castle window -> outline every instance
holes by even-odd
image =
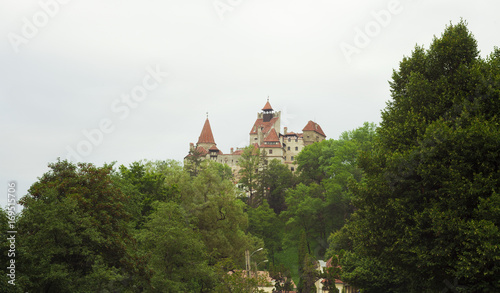
[[[295,150],[298,151],[298,147],[295,147]]]
[[[294,156],[291,156],[291,161],[294,161]]]
[[[298,142],[298,139],[296,137],[295,142]]]
[[[294,167],[291,167],[291,170],[292,172],[295,171]]]
[[[272,150],[269,150],[269,154],[272,154]]]
[[[288,138],[288,142],[291,142],[291,138]]]
[[[287,150],[290,151],[290,147],[288,147]]]

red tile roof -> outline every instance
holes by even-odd
[[[222,152],[217,148],[215,144],[213,146],[209,148],[209,151],[215,151],[220,154],[222,154]]]
[[[331,257],[326,263],[326,267],[328,268],[332,267],[333,257]],[[339,280],[340,279],[335,279],[335,283],[338,284],[343,284],[343,281]],[[340,266],[336,266],[336,267],[341,269],[341,267]]]
[[[208,152],[206,149],[200,146],[199,145],[196,149],[197,152],[201,155],[206,155]]]
[[[204,125],[201,133],[199,137],[198,144],[203,143],[208,143],[215,144],[215,141],[212,132],[210,124],[208,118],[207,118]]]
[[[263,128],[262,131],[264,133],[268,133],[278,119],[278,117],[274,117],[268,122],[264,122],[262,118],[258,118],[255,122],[254,125],[251,130],[250,134],[257,134],[257,129],[259,128]]]
[[[264,142],[278,142],[280,141],[275,129],[273,127],[269,132],[269,134],[264,138]]]
[[[303,131],[313,131],[325,137],[326,137],[326,135],[318,124],[312,121],[309,121],[305,127],[304,127]]]
[[[273,111],[273,109],[270,104],[268,99],[267,102],[264,107],[264,108],[261,109],[264,111]]]

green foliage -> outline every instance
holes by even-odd
[[[278,264],[280,265],[271,265],[269,271],[270,277],[274,279],[275,281],[275,286],[273,290],[273,292],[293,291],[294,290],[291,276],[291,272],[282,264]]]
[[[500,207],[497,192],[500,187],[500,120],[500,54],[498,49],[487,59],[480,58],[475,40],[463,21],[455,25],[448,26],[440,38],[435,38],[428,51],[417,46],[410,57],[404,58],[391,83],[392,99],[383,113],[378,142],[372,153],[363,153],[359,163],[366,174],[365,180],[352,186],[357,210],[346,227],[332,239],[332,247],[350,250],[342,256],[343,279],[370,292],[436,292],[448,288],[446,282],[453,285],[454,292],[494,292],[500,290],[500,283],[494,276],[500,273],[499,259],[500,243],[498,211]]]
[[[353,211],[352,200],[352,192],[348,186],[353,182],[361,182],[363,175],[362,171],[358,166],[358,159],[360,155],[371,150],[375,136],[375,125],[366,122],[363,126],[348,132],[344,132],[338,140],[327,140],[305,147],[298,157],[298,161],[300,173],[299,177],[302,182],[292,189],[288,189],[286,195],[287,210],[281,213],[280,217],[286,222],[287,231],[285,238],[286,245],[296,245],[302,230],[306,232],[309,243],[315,245],[312,252],[315,257],[322,258],[327,248],[326,242],[329,235],[342,227]]]
[[[264,291],[258,288],[260,284],[265,284],[266,282],[263,278],[256,276],[252,276],[249,278],[246,271],[242,270],[234,270],[235,265],[229,260],[224,260],[216,264],[216,270],[218,277],[218,282],[213,292],[222,293],[244,292],[259,293],[263,293]]]
[[[262,197],[256,192],[259,187],[259,170],[261,170],[265,162],[265,158],[261,154],[260,150],[256,147],[251,145],[252,146],[248,146],[244,149],[238,164],[241,168],[239,171],[240,178],[239,183],[244,187],[246,192],[248,192],[248,197],[247,204],[252,207],[256,207],[262,202]]]
[[[134,221],[139,228],[142,225],[149,214],[153,211],[152,206],[153,202],[158,201],[169,201],[180,202],[180,193],[176,184],[170,185],[165,184],[166,179],[166,175],[156,169],[151,163],[137,162],[133,162],[128,168],[123,165],[119,167],[119,172],[115,178],[115,182],[130,198],[131,203],[127,206],[134,217]]]
[[[130,252],[136,249],[133,240],[127,229],[128,225],[126,221],[129,217],[123,206],[127,199],[120,190],[111,185],[110,166],[98,168],[90,164],[82,164],[74,165],[66,161],[49,164],[51,170],[43,175],[29,190],[29,194],[20,201],[24,208],[18,223],[19,241],[19,250],[21,259],[20,274],[25,291],[64,292],[82,292],[124,289],[139,291],[147,285],[147,277],[140,259]],[[134,282],[134,287],[122,287],[125,282]]]
[[[155,212],[151,214],[144,228],[138,235],[138,242],[142,252],[149,255],[148,266],[153,273],[151,280],[155,292],[206,292],[213,286],[214,278],[214,273],[208,265],[208,257],[205,246],[201,238],[201,236],[189,222],[187,215],[183,208],[178,204],[174,202],[161,203],[157,202],[155,205]]]
[[[280,217],[286,221],[288,232],[286,237],[287,245],[292,244],[300,237],[302,230],[310,237],[324,237],[326,221],[324,211],[325,204],[323,190],[320,185],[312,184],[308,186],[300,183],[296,188],[287,192],[286,202],[288,209],[281,213]]]
[[[274,211],[278,215],[287,208],[285,201],[286,191],[296,185],[296,178],[290,169],[278,160],[274,159],[264,166],[259,174],[259,190],[262,194],[260,196],[266,199],[269,205]]]
[[[317,263],[315,259],[310,255],[306,253],[304,260],[302,273],[300,277],[300,284],[302,285],[298,292],[303,293],[313,293],[317,292],[317,287],[316,289],[315,283],[320,277],[319,272],[317,269]]]
[[[305,230],[301,232],[300,239],[298,249],[298,264],[299,282],[297,287],[298,291],[299,292],[303,292],[305,284],[304,283],[305,270],[306,262],[306,257],[308,254],[308,247]]]
[[[283,248],[283,250],[279,252],[274,255],[276,265],[282,265],[290,271],[291,277],[297,285],[299,280],[298,268],[299,268],[297,259],[298,251],[298,246],[289,246]]]
[[[283,224],[274,212],[268,205],[265,199],[264,201],[257,209],[249,208],[247,212],[249,222],[248,231],[259,238],[263,239],[265,246],[269,252],[270,257],[272,262],[274,262],[274,254],[282,249],[282,242],[284,226]]]

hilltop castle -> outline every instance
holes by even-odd
[[[250,131],[250,144],[258,148],[266,155],[269,160],[277,159],[289,167],[290,171],[295,171],[296,167],[295,157],[306,146],[325,139],[326,135],[318,124],[310,120],[302,130],[302,133],[288,132],[287,127],[284,127],[284,134],[280,133],[281,111],[275,112],[271,106],[268,100],[260,113],[258,113],[257,118]],[[232,147],[229,154],[223,154],[218,148],[214,138],[208,117],[207,117],[196,145],[190,142],[190,155],[196,154],[204,159],[209,159],[230,166],[236,174],[239,169],[238,163],[244,150],[238,147],[235,151]]]

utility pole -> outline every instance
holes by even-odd
[[[250,255],[249,250],[246,250],[245,253],[245,257],[246,269],[247,277],[250,278]]]

